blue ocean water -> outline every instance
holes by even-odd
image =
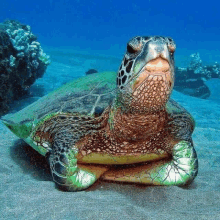
[[[51,62],[42,78],[36,80],[30,89],[31,96],[13,104],[15,108],[11,112],[19,110],[69,81],[82,75],[90,68],[95,68],[99,71],[110,70],[117,70],[125,50],[127,41],[131,38],[138,35],[160,35],[173,37],[177,44],[177,48],[175,56],[177,66],[183,67],[188,64],[190,54],[198,52],[204,64],[220,63],[220,29],[219,2],[212,0],[207,1],[149,0],[144,1],[118,0],[43,0],[34,1],[20,0],[0,0],[0,23],[10,18],[31,26],[32,32],[36,35],[43,49],[51,58]],[[219,209],[220,199],[220,139],[219,135],[220,127],[220,91],[220,79],[212,79],[204,83],[209,87],[211,94],[207,100],[184,95],[175,91],[172,97],[186,108],[193,116],[196,122],[196,128],[193,134],[193,138],[199,161],[199,174],[194,183],[189,188],[179,187],[156,187],[127,185],[104,182],[97,183],[91,190],[74,193],[68,193],[57,190],[54,186],[48,166],[38,154],[16,137],[0,122],[0,150],[1,154],[0,173],[0,212],[3,219],[143,219],[220,219]]]
[[[38,39],[44,47],[58,47],[62,50],[71,50],[93,54],[102,54],[108,56],[122,57],[125,49],[126,42],[135,35],[158,35],[171,36],[177,43],[176,61],[178,65],[183,65],[187,56],[198,51],[204,63],[220,61],[220,57],[219,53],[220,47],[220,28],[219,3],[213,0],[207,1],[190,0],[180,1],[145,0],[133,1],[129,0],[125,1],[111,0],[107,1],[75,0],[41,0],[35,1],[19,0],[2,0],[0,10],[1,20],[10,19],[15,19],[32,27],[32,31],[38,36]]]

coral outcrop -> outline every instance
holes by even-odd
[[[206,81],[212,78],[220,78],[220,66],[217,62],[213,65],[203,66],[203,64],[199,53],[195,53],[195,54],[190,55],[190,62],[188,67],[186,68],[176,67],[176,73],[175,84],[174,89],[185,94],[205,99],[209,97],[210,96],[210,92],[209,88],[205,85],[205,81]]]
[[[36,36],[31,32],[30,26],[22,24],[19,21],[10,20],[0,24],[0,115],[6,114],[9,110],[9,104],[27,94],[30,86],[34,83],[37,78],[42,77],[46,69],[50,62],[49,57],[43,51],[38,41]]]

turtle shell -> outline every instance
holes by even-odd
[[[82,115],[89,115],[92,117],[96,114],[101,114],[104,110],[113,100],[115,96],[116,82],[115,83],[116,76],[116,72],[105,72],[101,73],[97,73],[85,76],[77,79],[71,82],[64,85],[58,89],[41,98],[35,102],[18,112],[14,114],[9,114],[1,118],[4,124],[15,134],[19,137],[23,139],[29,144],[36,150],[44,156],[47,152],[45,148],[39,149],[33,142],[32,136],[37,127],[41,124],[46,120],[59,113],[74,113]]]
[[[97,73],[85,76],[64,85],[53,92],[43,97],[15,114],[9,114],[3,117],[2,118],[3,122],[11,131],[30,145],[41,154],[44,155],[50,150],[46,147],[46,142],[44,147],[36,143],[33,139],[37,129],[49,119],[57,114],[70,113],[77,114],[81,116],[88,116],[93,117],[102,113],[112,102],[115,96],[116,88],[116,72],[104,72],[102,73]],[[185,116],[191,120],[193,125],[193,120],[188,112],[171,99],[167,102],[166,109],[171,118],[177,117],[176,118]]]

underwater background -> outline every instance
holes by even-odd
[[[117,71],[125,51],[127,42],[133,37],[138,35],[143,36],[154,35],[171,36],[177,44],[175,55],[176,67],[189,67],[191,60],[190,55],[199,53],[200,57],[196,56],[199,66],[201,57],[203,66],[208,65],[213,67],[216,63],[220,65],[220,26],[219,5],[215,0],[205,1],[163,1],[159,0],[135,1],[121,1],[55,0],[36,1],[18,0],[0,0],[0,24],[6,20],[16,20],[31,27],[31,31],[35,34],[43,50],[50,58],[50,62],[43,76],[37,79],[29,88],[29,94],[16,101],[10,103],[10,112],[14,112],[19,110],[66,83],[74,79],[86,75],[87,70],[94,69],[98,71]],[[68,193],[57,190],[54,186],[47,161],[30,147],[10,131],[0,122],[0,219],[117,219],[121,220],[152,219],[211,219],[216,220],[220,219],[220,102],[220,77],[211,77],[202,81],[209,90],[209,94],[204,97],[186,95],[194,92],[185,86],[191,81],[186,82],[183,93],[174,90],[172,97],[192,114],[196,122],[196,128],[193,134],[194,145],[199,159],[199,173],[193,184],[187,188],[175,187],[157,187],[103,182],[99,182],[93,187],[85,191],[74,193]],[[194,80],[196,75],[192,75],[190,79]]]
[[[214,0],[206,1],[191,0],[179,1],[170,0],[168,1],[154,0],[125,1],[111,0],[107,1],[69,0],[47,0],[43,1],[11,0],[1,0],[1,20],[10,19],[16,19],[22,23],[30,25],[33,31],[37,36],[43,47],[59,48],[59,50],[71,50],[77,52],[84,52],[90,54],[101,54],[107,56],[112,56],[121,58],[125,50],[126,42],[131,38],[137,35],[160,35],[172,37],[177,42],[176,61],[178,65],[182,64],[181,58],[184,58],[195,52],[200,52],[201,57],[204,62],[211,62],[220,61],[219,48],[220,50],[220,27],[219,29],[220,20],[218,3]]]

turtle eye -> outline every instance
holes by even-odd
[[[142,42],[142,38],[139,36],[132,38],[127,44],[127,54],[130,55],[135,55],[141,51],[143,45]]]
[[[127,52],[130,54],[134,54],[138,52],[139,52],[139,48],[135,48],[128,44],[127,45]]]
[[[176,48],[175,42],[171,39],[173,38],[168,38],[168,47],[170,52],[173,53],[175,52]]]
[[[171,45],[173,44],[169,45],[168,44],[169,51],[172,53],[174,53],[176,48],[175,45]]]

